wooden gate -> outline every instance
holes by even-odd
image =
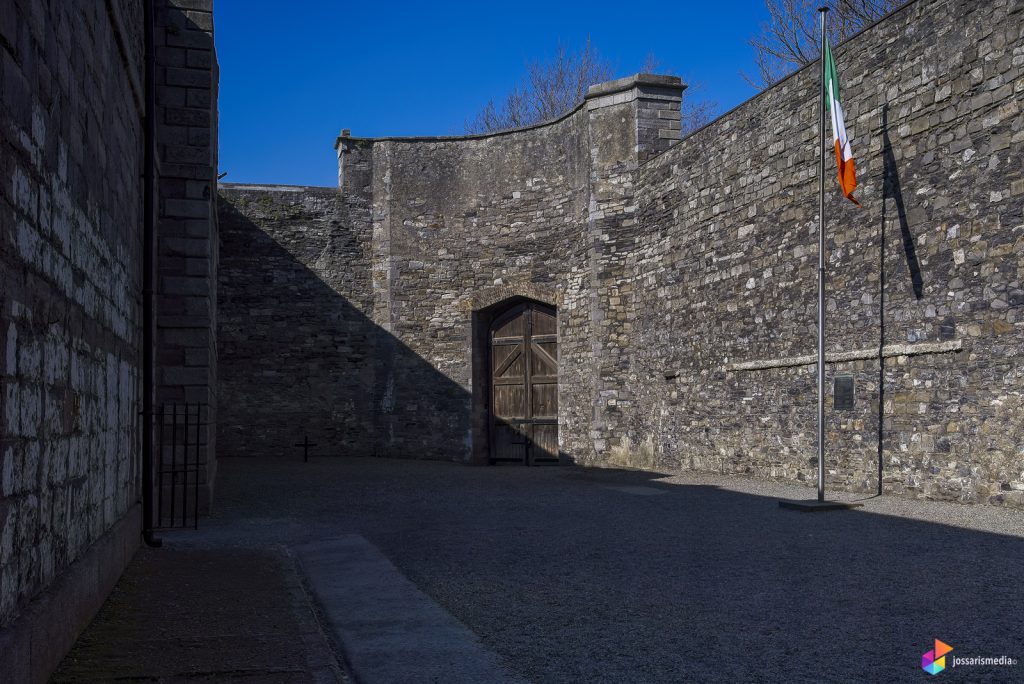
[[[491,409],[490,417],[491,463],[522,463],[528,465],[559,462],[557,415],[557,333],[555,308],[535,302],[523,302],[513,306],[495,319],[490,328]]]

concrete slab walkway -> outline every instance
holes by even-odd
[[[478,637],[424,594],[375,548],[359,535],[346,535],[338,538],[300,545],[295,549],[308,583],[339,646],[343,651],[357,681],[363,684],[392,684],[396,682],[452,684],[525,684],[525,680],[509,673],[497,657],[483,646]]]

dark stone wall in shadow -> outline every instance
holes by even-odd
[[[469,425],[469,395],[464,389],[444,376],[372,320],[373,298],[370,251],[371,226],[361,212],[332,188],[223,186],[219,199],[221,238],[219,282],[220,440],[224,455],[278,455],[302,453],[295,445],[306,436],[317,445],[311,453],[334,455],[382,455],[413,458],[452,458],[450,440],[437,438],[455,424]],[[392,447],[395,443],[419,445],[417,449]]]

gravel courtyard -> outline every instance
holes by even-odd
[[[517,673],[536,682],[824,681],[881,682],[925,680],[920,658],[937,637],[955,648],[952,656],[1023,656],[1021,618],[1024,611],[1024,512],[886,497],[865,499],[862,510],[808,514],[778,509],[777,497],[810,498],[813,489],[743,478],[574,468],[469,467],[437,462],[323,458],[311,460],[222,460],[216,514],[198,531],[169,534],[168,543],[192,546],[292,545],[348,533],[361,533],[426,593],[472,630]],[[967,681],[1024,681],[1024,663],[1016,666],[947,666],[942,678]]]

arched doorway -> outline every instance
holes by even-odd
[[[490,463],[555,464],[559,462],[558,435],[558,363],[556,310],[551,306],[528,300],[518,302],[497,313],[489,327],[490,407],[489,411]]]

